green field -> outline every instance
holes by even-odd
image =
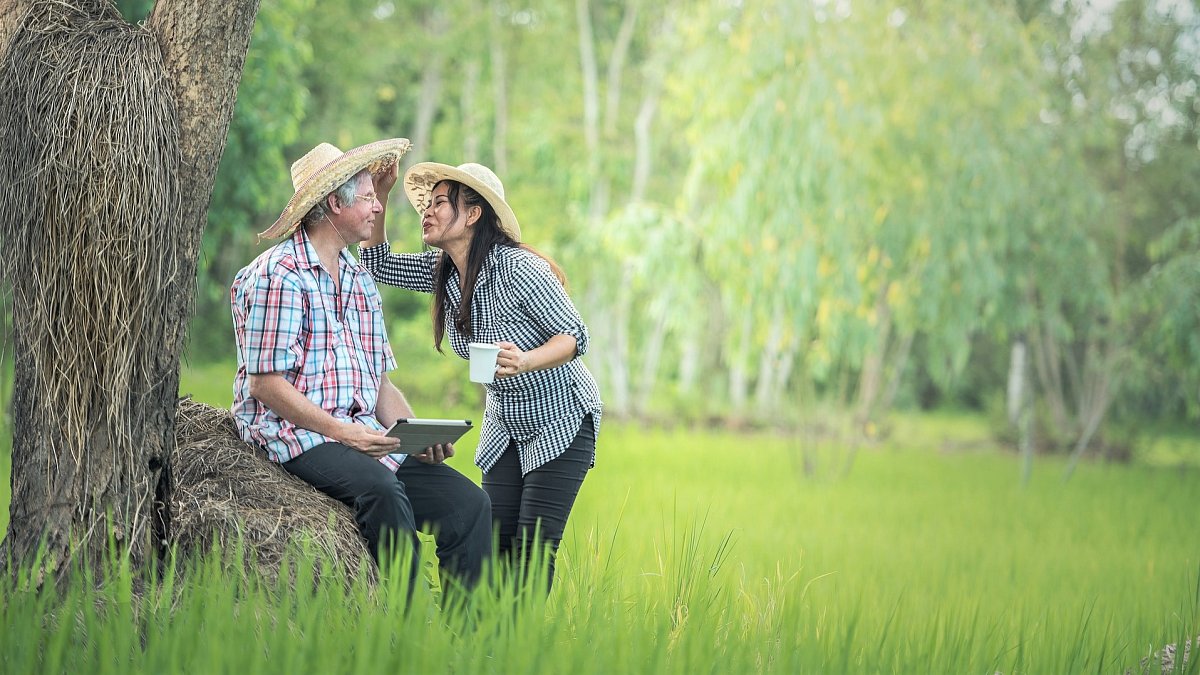
[[[1064,484],[1061,461],[1038,458],[1030,485],[1021,488],[1017,458],[992,449],[948,451],[987,436],[977,418],[942,415],[899,419],[888,442],[860,449],[851,470],[841,471],[847,450],[835,444],[812,448],[816,471],[804,473],[800,438],[695,429],[645,431],[629,423],[603,426],[596,467],[585,484],[562,549],[557,586],[545,602],[501,590],[474,599],[468,609],[438,609],[425,594],[404,614],[399,590],[323,587],[309,594],[235,586],[213,568],[172,582],[178,587],[153,592],[137,613],[121,583],[110,584],[107,599],[72,588],[51,599],[4,587],[0,640],[0,670],[7,672],[449,672],[466,673],[779,672],[1028,673],[1123,672],[1163,645],[1200,632],[1200,544],[1194,534],[1200,470],[1086,463]],[[192,371],[182,389],[219,405],[228,401],[228,381],[221,372]],[[467,447],[454,464],[475,478]],[[3,495],[8,500],[7,452],[3,452]]]

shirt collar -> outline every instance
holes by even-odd
[[[301,269],[310,269],[319,266],[319,257],[312,244],[305,228],[301,225],[292,236],[292,243],[297,267]]]
[[[292,236],[291,242],[294,248],[297,267],[301,269],[310,269],[320,266],[320,260],[307,232],[304,228],[299,228]],[[361,270],[359,263],[349,252],[349,247],[343,247],[339,253],[339,265],[344,265],[357,274]],[[332,274],[335,272],[326,270]]]

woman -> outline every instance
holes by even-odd
[[[454,352],[466,360],[469,342],[488,342],[500,346],[495,382],[489,384],[475,463],[483,470],[483,487],[490,497],[502,557],[516,555],[519,568],[527,569],[532,558],[534,535],[546,546],[548,584],[553,582],[555,556],[572,506],[587,472],[593,464],[602,406],[594,378],[578,358],[587,351],[588,331],[565,290],[563,273],[554,262],[522,243],[518,220],[505,200],[502,183],[490,169],[478,164],[448,165],[419,162],[405,173],[404,190],[421,217],[423,243],[436,249],[407,255],[389,252],[382,212],[376,219],[372,236],[361,251],[361,260],[377,282],[433,294],[432,312],[434,343],[440,352],[446,335]],[[376,193],[385,200],[396,179],[395,169],[377,178]]]

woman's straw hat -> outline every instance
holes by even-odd
[[[291,175],[295,193],[275,223],[258,235],[259,240],[284,236],[293,232],[303,217],[315,205],[361,170],[368,169],[373,175],[381,173],[399,161],[411,146],[409,139],[396,138],[378,141],[343,152],[331,144],[321,143],[291,165]]]
[[[492,206],[500,221],[500,229],[517,242],[521,241],[520,227],[514,212],[505,200],[504,186],[494,172],[485,166],[475,163],[462,164],[457,167],[431,162],[423,162],[412,165],[405,174],[403,183],[406,195],[418,213],[423,214],[430,202],[430,195],[435,185],[442,180],[452,180],[463,184],[475,190]]]

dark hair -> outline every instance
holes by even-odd
[[[474,336],[471,320],[473,292],[484,263],[493,246],[503,246],[525,249],[546,260],[561,283],[566,286],[566,277],[559,265],[550,258],[529,246],[516,241],[500,228],[499,219],[490,203],[472,188],[456,181],[444,180],[448,187],[448,198],[456,220],[459,215],[460,198],[465,208],[476,207],[481,208],[481,216],[473,227],[463,282],[462,301],[454,321],[455,328],[468,339]],[[441,344],[445,334],[446,306],[451,273],[453,266],[448,254],[442,251],[434,270],[433,299],[431,309],[435,349],[442,353]]]

